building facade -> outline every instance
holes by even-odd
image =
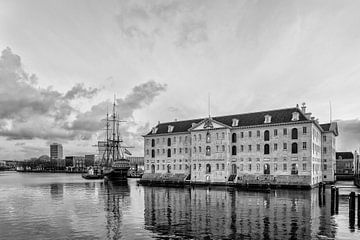
[[[63,159],[63,148],[62,144],[54,143],[50,145],[50,160]]]
[[[336,175],[349,175],[353,176],[354,174],[354,163],[355,159],[354,158],[354,154],[351,152],[336,152]]]
[[[184,178],[193,183],[220,183],[259,184],[265,182],[276,185],[314,186],[323,181],[334,181],[335,157],[335,138],[338,134],[337,126],[335,122],[320,125],[306,110],[304,104],[301,110],[299,107],[218,117],[161,123],[154,127],[144,138],[145,173],[143,178]]]

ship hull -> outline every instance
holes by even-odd
[[[114,181],[127,181],[127,173],[128,171],[124,169],[111,169],[110,171],[104,174],[104,178],[105,180]]]

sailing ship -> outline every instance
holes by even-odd
[[[106,123],[106,137],[105,141],[98,141],[98,147],[101,158],[100,166],[102,167],[102,172],[105,180],[116,181],[127,181],[127,174],[130,167],[130,160],[126,159],[126,155],[131,155],[127,148],[132,148],[123,146],[123,141],[120,136],[119,126],[120,122],[119,117],[116,112],[116,105],[114,100],[113,108],[113,112],[110,117],[107,112]]]

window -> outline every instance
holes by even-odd
[[[168,149],[167,152],[167,157],[171,157],[171,149]]]
[[[266,130],[264,133],[264,141],[269,141],[270,136],[269,135],[269,130]]]
[[[167,146],[171,146],[171,138],[168,138],[167,141]]]
[[[303,127],[303,134],[307,134],[307,127]]]
[[[292,143],[292,154],[297,154],[298,152],[298,144],[296,143]]]
[[[307,142],[303,142],[303,146],[302,149],[305,150],[307,149]]]
[[[233,156],[237,155],[237,147],[236,146],[232,146],[232,154]]]
[[[165,170],[165,165],[163,163],[162,167],[162,170]]]
[[[206,137],[206,143],[210,143],[211,141],[211,136],[210,132],[207,132]]]
[[[283,150],[287,150],[287,143],[283,143]]]
[[[196,153],[196,147],[194,147],[194,153]]]
[[[193,164],[193,170],[196,170],[196,164]]]
[[[259,173],[260,169],[260,164],[256,164],[256,171],[258,171]]]
[[[182,166],[183,165],[179,164],[179,170],[182,170]]]
[[[222,152],[225,152],[225,145],[222,145]]]
[[[291,138],[294,139],[298,139],[298,129],[297,128],[293,128],[292,131],[292,133]]]
[[[243,164],[240,164],[240,171],[243,171]]]
[[[199,146],[199,153],[201,153],[201,146]]]
[[[248,161],[251,162],[253,160],[250,158],[248,158]]]
[[[244,150],[244,145],[241,145],[240,147],[240,151],[243,152]]]
[[[194,141],[196,141],[196,135],[194,135]]]
[[[276,129],[274,129],[274,136],[277,136],[278,134],[278,130]]]
[[[174,148],[173,151],[174,154],[176,154],[176,148]]]
[[[222,132],[222,139],[225,139],[225,134],[226,133]]]
[[[299,119],[299,113],[297,112],[293,112],[292,115],[292,119],[290,120],[294,121],[298,121]]]
[[[210,156],[211,154],[211,150],[210,146],[207,146],[206,149],[206,156]]]
[[[217,162],[216,166],[216,170],[219,170],[219,164]]]
[[[176,137],[174,137],[174,143],[176,143]]]
[[[269,144],[265,144],[264,147],[264,154],[269,154],[270,153],[270,149]]]
[[[264,123],[271,123],[271,116],[269,115],[265,115],[265,118]]]
[[[250,163],[248,166],[248,170],[251,171],[252,167]]]
[[[160,149],[157,149],[157,153],[159,156],[160,153]]]
[[[241,132],[240,134],[241,138],[244,138],[244,132]]]
[[[155,139],[152,139],[151,142],[151,146],[154,147],[155,147]]]
[[[298,164],[294,163],[291,165],[291,174],[293,175],[297,175],[298,173]]]
[[[278,169],[278,167],[277,163],[274,163],[274,171],[275,173]]]
[[[327,148],[325,146],[323,149],[323,153],[326,154],[327,152]]]
[[[176,164],[174,164],[173,167],[174,170],[176,170]]]
[[[327,169],[327,164],[324,164],[323,167],[324,171],[328,170]]]
[[[236,133],[233,133],[232,136],[232,143],[236,143],[237,137]]]
[[[270,164],[266,163],[265,165],[264,163],[264,174],[270,174]]]
[[[211,165],[210,164],[206,164],[206,174],[212,173],[211,172]]]
[[[250,130],[248,133],[249,138],[253,137],[252,136],[252,132]]]
[[[153,163],[151,166],[151,173],[155,173],[155,165]]]
[[[198,167],[199,170],[201,170],[201,164],[199,164]]]
[[[323,136],[323,141],[326,142],[326,136]]]
[[[260,144],[257,144],[257,151],[260,151]]]
[[[157,170],[159,170],[159,165],[157,165]]]
[[[278,149],[278,144],[276,143],[274,143],[274,151],[277,151]]]
[[[261,131],[257,130],[257,137],[260,137],[260,132]]]
[[[149,155],[149,150],[147,148],[146,152],[146,155]]]
[[[287,164],[285,162],[283,165],[283,171],[287,171]]]
[[[307,165],[306,167],[306,163],[301,164],[303,165],[303,171],[306,171]]]
[[[216,133],[216,139],[219,139],[219,135],[220,134]]]
[[[252,150],[252,145],[248,145],[248,151],[251,152]]]
[[[198,141],[201,141],[201,134],[199,134],[198,137]]]
[[[165,149],[163,149],[163,154],[165,154]]]
[[[283,135],[286,136],[287,134],[287,128],[284,128],[283,131]]]
[[[219,147],[220,146],[216,145],[216,152],[219,152]]]
[[[225,170],[225,165],[226,164],[222,163],[222,170]]]
[[[154,148],[151,152],[151,157],[154,158],[155,156],[155,152]]]

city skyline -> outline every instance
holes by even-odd
[[[329,1],[325,3],[294,1],[190,1],[101,1],[10,1],[0,0],[0,83],[0,159],[21,159],[48,154],[49,145],[53,142],[63,143],[64,151],[76,155],[87,153],[96,153],[97,149],[91,146],[103,137],[100,132],[104,125],[101,121],[111,109],[115,93],[117,108],[121,118],[126,121],[121,128],[126,144],[135,147],[133,155],[143,156],[143,136],[159,121],[166,122],[206,117],[208,113],[208,94],[211,94],[211,116],[218,116],[292,107],[305,101],[308,109],[322,123],[329,122],[331,101],[332,119],[339,121],[339,133],[337,151],[353,151],[360,147],[359,90],[360,65],[359,46],[360,35],[357,29],[360,19],[358,12],[360,3],[356,1]]]

